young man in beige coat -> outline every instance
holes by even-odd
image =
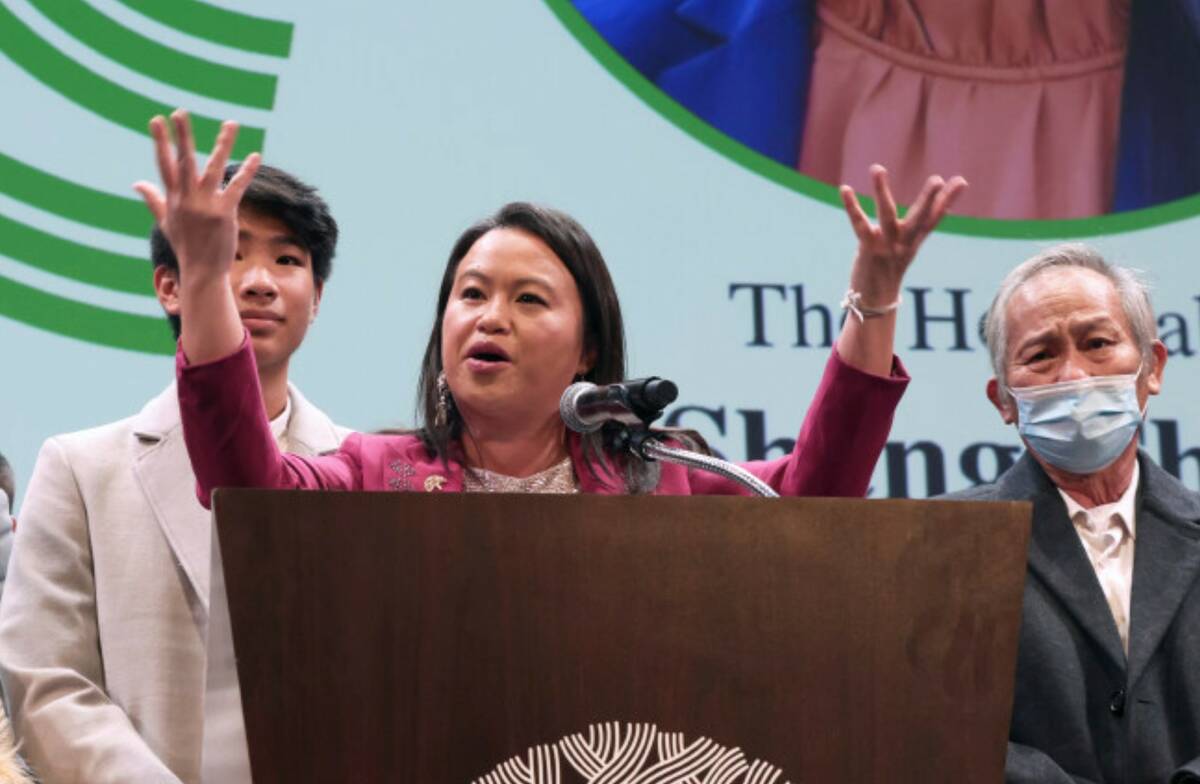
[[[43,446],[25,496],[0,617],[0,668],[21,753],[44,782],[137,783],[249,782],[249,770],[222,573],[214,558],[211,517],[200,505],[182,435],[175,387],[171,385],[132,417],[93,429],[51,438]],[[237,260],[228,278],[257,359],[268,418],[283,449],[307,455],[335,449],[346,434],[288,384],[288,364],[317,311],[337,240],[337,226],[317,192],[283,172],[263,166],[251,182],[227,181],[226,190],[244,190],[240,200]],[[165,238],[172,228],[159,226],[151,239],[155,288],[178,336],[179,264]],[[178,174],[182,176],[222,176],[221,170]],[[155,118],[155,133],[166,133],[162,118]]]

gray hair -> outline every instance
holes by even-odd
[[[1143,363],[1153,363],[1153,344],[1157,337],[1157,324],[1150,301],[1149,288],[1136,270],[1108,262],[1094,249],[1081,243],[1068,243],[1052,247],[1023,262],[1007,274],[985,315],[981,327],[982,337],[989,350],[994,373],[1003,390],[1007,390],[1007,376],[1005,358],[1008,341],[1006,312],[1009,302],[1018,289],[1043,272],[1055,268],[1081,268],[1095,271],[1109,280],[1117,292],[1123,311],[1131,326],[1133,337],[1143,357]]]

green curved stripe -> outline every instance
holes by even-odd
[[[207,97],[256,108],[269,109],[273,107],[277,80],[273,75],[231,67],[172,49],[123,26],[81,0],[28,0],[31,4],[68,33],[97,52],[145,76]]]
[[[1142,209],[1087,218],[1055,220],[1007,220],[948,215],[938,227],[952,233],[973,236],[1012,239],[1064,239],[1100,236],[1140,230],[1171,223],[1200,214],[1200,193],[1173,201]]]
[[[137,199],[121,197],[66,180],[23,163],[0,152],[0,192],[44,211],[87,225],[140,238],[148,237],[153,226],[153,220],[144,203]]]
[[[33,327],[94,344],[158,355],[172,355],[175,351],[175,345],[166,319],[144,316],[106,309],[48,293],[0,275],[0,314]]]
[[[214,43],[256,53],[281,57],[289,56],[293,31],[293,24],[240,13],[193,0],[118,0],[123,4],[154,20],[179,31]]]
[[[572,36],[614,77],[650,107],[690,136],[732,161],[785,188],[841,208],[841,201],[836,187],[811,178],[764,155],[718,130],[676,101],[633,67],[595,30],[569,0],[544,0],[545,4]],[[939,226],[939,231],[970,236],[1021,239],[1059,239],[1106,235],[1149,228],[1200,214],[1200,194],[1138,210],[1086,218],[1057,220],[1009,220],[948,215]],[[863,198],[872,210],[873,201]]]
[[[52,235],[0,214],[0,254],[44,271],[92,285],[122,292],[147,296],[155,296],[151,280],[151,264],[148,260],[114,253],[85,245]]]
[[[0,50],[31,75],[75,103],[119,125],[149,136],[148,121],[155,115],[170,113],[173,108],[129,90],[99,75],[64,55],[40,37],[0,2]],[[213,146],[220,124],[216,119],[193,114],[192,123],[198,150],[207,150]],[[234,158],[242,158],[252,152],[262,150],[265,133],[261,128],[242,127],[233,152]]]

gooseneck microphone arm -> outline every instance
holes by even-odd
[[[652,377],[602,386],[580,381],[567,388],[560,399],[560,414],[567,427],[578,433],[595,432],[608,423],[620,424],[619,443],[640,459],[651,462],[658,460],[713,473],[743,486],[756,495],[764,497],[779,497],[778,493],[766,483],[739,466],[709,455],[665,445],[662,441],[667,434],[651,431],[649,426],[677,396],[677,386],[664,379]]]
[[[628,449],[640,458],[651,461],[658,460],[712,473],[741,485],[760,497],[778,498],[779,494],[768,484],[736,464],[708,455],[693,451],[667,446],[661,442],[664,434],[651,432],[647,429],[639,433],[628,433]]]

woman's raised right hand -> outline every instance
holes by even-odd
[[[196,156],[190,120],[186,111],[178,108],[170,117],[175,129],[176,144],[173,152],[165,117],[157,116],[149,123],[163,190],[146,181],[137,182],[133,187],[142,197],[170,244],[179,262],[181,278],[197,279],[224,276],[237,254],[238,224],[238,206],[244,192],[252,180],[260,162],[258,153],[250,154],[227,184],[223,182],[224,171],[238,132],[238,124],[229,120],[223,123],[208,161],[202,172],[197,172]]]
[[[181,347],[189,361],[199,363],[218,359],[236,351],[245,335],[229,280],[229,271],[237,256],[239,231],[238,206],[259,167],[260,157],[256,152],[248,156],[228,183],[223,183],[225,168],[239,128],[234,122],[223,123],[206,167],[198,173],[190,121],[186,112],[179,109],[171,114],[176,136],[174,155],[165,119],[157,116],[149,123],[164,191],[145,181],[134,184],[171,246],[179,264],[176,293],[182,326]]]

